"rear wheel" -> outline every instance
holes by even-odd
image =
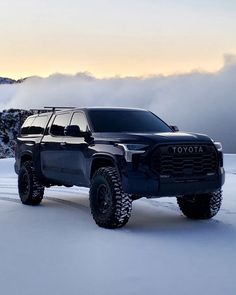
[[[221,206],[222,200],[222,192],[223,191],[219,190],[218,191],[210,193],[194,195],[190,196],[177,197],[177,202],[179,206],[180,209],[185,216],[191,219],[209,219],[216,215],[218,212]]]
[[[38,205],[42,201],[44,192],[44,186],[41,185],[36,175],[32,160],[23,163],[20,169],[18,179],[18,189],[20,198],[22,203],[26,205]]]
[[[130,195],[123,192],[121,184],[120,178],[115,168],[111,167],[105,167],[97,170],[94,175],[91,182],[90,195],[90,202],[91,212],[96,224],[102,227],[107,228],[118,228],[124,226],[128,221],[131,214],[132,202]]]

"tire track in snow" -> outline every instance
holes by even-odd
[[[19,198],[18,192],[2,191],[1,190],[2,188],[7,189],[12,189],[13,187],[12,185],[12,187],[5,185],[0,185],[0,201],[6,201],[18,203],[22,203],[21,202]],[[78,204],[71,201],[70,200],[62,199],[56,197],[46,196],[45,194],[44,199],[44,200],[48,200],[59,203],[63,205],[64,205],[76,208],[84,208],[88,209],[88,206],[86,206],[82,204]],[[52,190],[49,192],[60,193],[66,193],[69,195],[74,195],[75,193],[78,194],[78,192],[68,191],[64,190],[62,191]],[[83,194],[86,194],[86,192],[83,192]],[[8,196],[12,196],[13,197],[8,197]]]
[[[162,202],[159,202],[155,200],[145,199],[147,200],[142,200],[146,202],[147,202],[153,206],[159,208],[157,207],[161,208],[165,208],[168,209],[172,211],[179,212],[179,208],[174,203],[166,201],[167,202],[160,201]]]
[[[82,210],[88,212],[89,207],[80,203],[81,204],[75,203],[73,202],[68,200],[56,198],[57,197],[46,197],[43,199],[51,201],[67,206]],[[16,203],[21,204],[21,203],[20,199],[8,197],[2,196],[0,194],[0,201],[4,201]],[[16,194],[6,193],[9,195],[18,195]]]
[[[5,201],[17,203],[21,203],[21,201],[17,199],[13,198],[0,196],[0,201]]]
[[[61,204],[64,205],[79,209],[83,209],[84,210],[85,208],[87,212],[89,208],[89,207],[85,205],[80,203],[76,203],[72,201],[64,199],[62,199],[54,197],[47,197],[46,195],[45,199],[47,200],[47,199]]]

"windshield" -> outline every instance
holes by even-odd
[[[125,110],[121,109],[115,110],[93,109],[95,110],[89,110],[89,116],[95,133],[96,132],[118,132],[141,133],[148,133],[171,132],[171,128],[160,119],[149,111],[139,110]]]

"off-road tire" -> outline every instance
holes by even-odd
[[[42,201],[44,193],[44,186],[41,185],[36,175],[34,166],[32,161],[27,161],[22,164],[22,165],[19,172],[18,179],[18,189],[20,198],[22,203],[26,205],[38,205]]]
[[[218,191],[210,193],[196,195],[194,196],[189,196],[177,197],[177,202],[179,206],[180,209],[185,216],[191,219],[209,219],[216,215],[218,212],[221,206],[222,200],[222,192],[223,191],[219,190]]]
[[[132,200],[130,195],[123,192],[121,183],[120,178],[115,168],[111,167],[105,167],[97,170],[94,174],[91,182],[90,195],[90,205],[91,211],[93,218],[98,226],[106,228],[119,228],[123,226],[127,223],[129,219],[131,214],[132,204]],[[103,203],[101,200],[103,198],[106,200]],[[101,192],[102,188],[104,190],[103,194]],[[105,196],[101,198],[101,195]]]

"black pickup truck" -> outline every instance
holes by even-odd
[[[193,219],[208,219],[212,217],[219,211],[222,200],[222,193],[221,188],[224,182],[224,176],[222,146],[205,135],[179,132],[177,127],[169,126],[153,113],[142,109],[122,108],[86,108],[54,109],[28,117],[21,128],[21,133],[17,140],[15,170],[18,175],[18,183],[19,195],[23,204],[32,205],[37,205],[42,201],[45,187],[56,185],[89,187],[91,212],[95,221],[99,226],[107,228],[116,228],[125,225],[128,221],[131,213],[132,201],[142,197],[153,198],[168,196],[175,196],[179,206],[184,215]]]

